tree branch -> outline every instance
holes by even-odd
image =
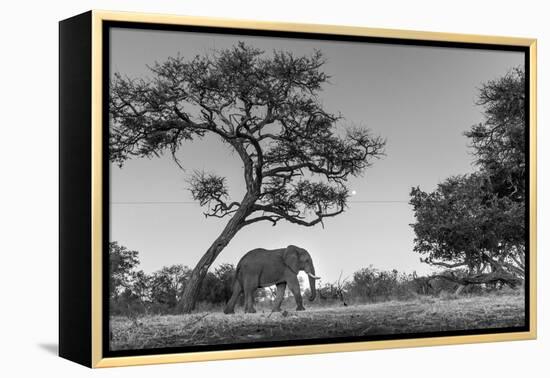
[[[263,216],[259,216],[254,218],[248,219],[243,223],[243,226],[246,226],[255,223],[263,221],[267,221],[271,222],[273,226],[275,226],[279,220],[283,219],[282,217],[278,216],[269,216],[265,215]]]
[[[325,213],[315,212],[316,218],[310,221],[304,221],[301,217],[297,216],[293,216],[282,210],[272,206],[254,205],[251,211],[260,211],[272,213],[287,221],[292,223],[297,224],[308,227],[313,226],[317,224],[322,222],[323,218],[332,217],[342,213],[345,209],[343,207],[338,210],[331,213]]]
[[[424,259],[420,258],[421,263],[426,263],[430,265],[440,266],[443,267],[451,269],[459,267],[467,266],[468,264],[465,262],[453,263],[449,263],[434,261],[428,258]]]

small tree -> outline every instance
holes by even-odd
[[[196,172],[189,181],[192,197],[207,209],[204,214],[208,217],[229,218],[225,228],[207,249],[193,270],[183,296],[183,312],[189,312],[194,308],[201,284],[210,266],[239,230],[256,222],[269,222],[274,225],[283,220],[302,226],[313,226],[322,223],[325,218],[336,216],[345,210],[348,197],[347,181],[350,176],[359,176],[383,152],[384,140],[371,134],[367,129],[338,129],[341,117],[324,110],[317,96],[329,77],[320,70],[325,61],[319,50],[309,56],[296,57],[290,52],[276,51],[268,57],[261,50],[240,43],[232,48],[187,60],[179,56],[151,66],[152,79],[136,80],[116,75],[110,86],[110,112],[109,159],[121,165],[131,157],[153,157],[168,151],[180,167],[176,154],[184,142],[200,138],[208,133],[218,136],[220,140],[235,151],[242,161],[245,192],[240,200],[230,199],[225,177],[212,173]]]
[[[109,262],[110,266],[109,285],[109,294],[111,299],[115,299],[124,289],[131,290],[135,269],[139,264],[138,253],[137,251],[130,250],[114,241],[109,243]]]
[[[180,299],[184,288],[189,278],[191,270],[187,267],[182,265],[174,265],[170,266],[166,266],[153,273],[149,281],[150,285],[151,299],[153,304],[161,307],[162,310],[174,310]]]

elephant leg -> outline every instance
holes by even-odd
[[[298,280],[296,276],[293,276],[292,278],[287,281],[287,283],[295,299],[297,307],[296,309],[297,311],[301,311],[305,310],[303,303]]]
[[[233,290],[232,295],[225,308],[224,311],[225,314],[233,314],[235,305],[242,291],[242,287],[239,281],[235,280],[233,287]]]
[[[245,313],[255,313],[256,311],[254,308],[254,293],[257,287],[254,283],[245,281],[244,283],[245,305]]]
[[[272,312],[279,312],[281,309],[281,304],[284,298],[284,294],[286,289],[286,282],[276,284],[277,288],[277,292],[273,307]]]

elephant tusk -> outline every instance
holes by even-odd
[[[322,279],[320,278],[322,277],[318,277],[308,272],[307,271],[307,275],[312,278],[316,280]]]

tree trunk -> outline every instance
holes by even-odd
[[[238,210],[226,225],[222,232],[211,245],[196,265],[192,272],[190,277],[186,284],[182,297],[182,313],[190,313],[194,309],[202,283],[210,267],[217,257],[241,228],[255,200],[252,196],[247,195],[243,200]]]

